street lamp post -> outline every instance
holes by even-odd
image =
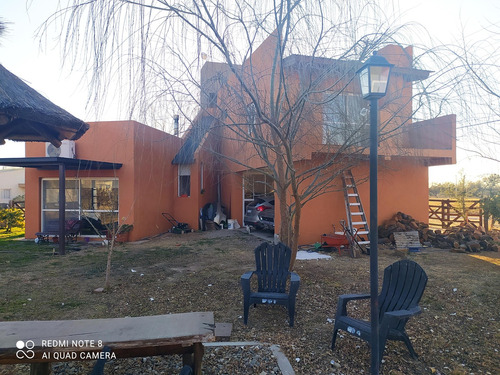
[[[378,175],[378,100],[386,95],[390,72],[392,66],[384,57],[377,55],[375,51],[374,53],[357,72],[359,76],[360,80],[361,91],[363,98],[370,101],[370,195],[370,271],[371,323],[371,337],[370,341],[371,351],[371,375],[379,375],[380,357],[379,326],[378,285],[378,185],[377,181]]]

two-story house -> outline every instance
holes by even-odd
[[[319,242],[321,234],[331,232],[340,220],[347,220],[340,170],[350,169],[357,182],[357,187],[367,215],[369,214],[368,172],[368,147],[367,104],[361,98],[356,72],[360,65],[358,61],[344,61],[291,54],[275,64],[276,36],[270,35],[242,65],[233,67],[239,77],[225,64],[208,62],[202,67],[200,111],[183,138],[131,121],[91,123],[88,132],[75,142],[76,156],[68,165],[66,188],[66,216],[78,218],[84,215],[106,220],[107,215],[134,225],[130,239],[135,240],[167,231],[171,225],[162,216],[162,212],[167,212],[196,230],[200,227],[200,210],[208,203],[221,203],[228,218],[244,223],[245,206],[259,195],[275,194],[276,185],[270,177],[270,163],[279,163],[276,143],[267,121],[273,113],[280,113],[282,122],[293,132],[289,147],[294,173],[302,174],[299,192],[305,191],[314,178],[329,182],[302,208],[299,244]],[[420,122],[413,122],[413,83],[427,78],[431,72],[414,68],[411,47],[388,46],[377,52],[394,65],[387,96],[380,100],[379,221],[384,221],[400,210],[422,221],[427,221],[428,203],[428,170],[429,166],[455,163],[455,116],[451,115]],[[45,167],[34,164],[26,170],[26,237],[31,238],[49,222],[57,219],[57,172],[45,163]],[[46,145],[42,143],[26,143],[26,157],[38,159],[46,156]],[[275,232],[279,232],[282,208],[277,200],[274,212]],[[286,95],[274,86],[277,76],[281,81],[281,89],[286,88]],[[278,96],[283,107],[280,112],[275,108]],[[249,90],[244,90],[240,80],[246,80]],[[114,197],[112,203],[105,201],[106,196]],[[266,161],[261,156],[268,151],[269,156]],[[250,95],[256,95],[258,100],[252,100]]]
[[[287,152],[293,152],[294,173],[306,175],[316,168],[323,170],[323,179],[328,173],[335,175],[335,168],[349,168],[355,178],[365,213],[369,217],[368,183],[359,183],[368,180],[368,103],[361,98],[356,72],[360,66],[359,62],[295,55],[284,57],[277,69],[274,54],[277,38],[272,35],[259,46],[242,66],[235,67],[238,78],[224,64],[207,62],[202,71],[202,116],[210,119],[211,127],[202,130],[212,142],[210,147],[200,143],[200,149],[211,149],[216,138],[219,156],[221,197],[230,217],[243,222],[246,205],[255,197],[275,193],[276,185],[269,176],[269,163],[278,163],[278,151],[265,116],[272,116],[278,93],[278,74],[283,83],[283,106],[288,107],[278,113],[285,119],[280,124],[287,122],[286,116],[293,117],[287,130],[297,132]],[[456,160],[455,129],[455,115],[449,115],[425,121],[413,122],[414,83],[428,78],[430,71],[413,68],[413,48],[390,45],[377,52],[394,65],[386,97],[380,100],[379,191],[379,221],[385,221],[398,211],[405,212],[422,221],[426,221],[428,213],[428,167],[436,165],[454,164]],[[302,208],[299,244],[318,242],[321,234],[331,232],[333,224],[339,227],[339,220],[346,220],[345,200],[340,174]],[[279,201],[275,200],[275,232],[279,231],[280,216]],[[304,176],[300,192],[308,188],[310,181]],[[311,172],[309,180],[321,176]],[[308,95],[307,100],[300,101],[300,95]],[[300,111],[293,107],[302,104]],[[255,108],[256,101],[261,108]]]

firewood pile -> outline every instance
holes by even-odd
[[[463,252],[498,251],[500,242],[499,232],[487,234],[483,228],[475,226],[469,223],[449,228],[445,230],[436,230],[430,229],[428,224],[416,220],[409,215],[399,212],[389,220],[379,227],[379,238],[395,243],[394,236],[394,232],[401,232],[418,231],[421,244],[423,245],[446,249],[452,249],[452,251]]]

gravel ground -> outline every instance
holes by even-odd
[[[216,347],[206,347],[203,359],[203,375],[278,375],[282,374],[269,344],[254,345],[230,347],[226,346]],[[106,363],[104,375],[171,375],[180,373],[182,366],[182,358],[179,354],[170,356],[160,356],[141,358],[120,359],[112,360]],[[67,362],[65,363],[52,363],[52,375],[72,375],[89,374],[92,370],[93,362]],[[24,365],[8,366],[12,374],[29,374],[29,367]],[[6,365],[3,371],[7,371]]]
[[[41,254],[30,264],[15,267],[15,259],[4,265],[0,276],[0,308],[0,320],[83,319],[151,315],[195,311],[213,311],[217,322],[233,323],[231,340],[278,344],[298,375],[356,375],[369,373],[370,353],[368,344],[346,334],[338,336],[336,350],[332,353],[330,346],[338,296],[345,293],[361,293],[369,290],[369,260],[367,256],[354,259],[333,252],[330,260],[297,261],[295,271],[302,277],[297,299],[296,323],[294,327],[288,327],[286,310],[281,306],[260,306],[251,308],[247,327],[242,322],[242,295],[238,280],[244,272],[254,268],[253,250],[262,240],[242,232],[228,230],[180,235],[166,235],[143,242],[119,246],[113,256],[112,287],[108,293],[92,294],[93,290],[102,285],[106,255],[105,249],[90,246],[62,257],[54,257],[40,247]],[[430,278],[421,303],[422,314],[410,320],[406,327],[420,359],[413,361],[402,342],[388,342],[380,374],[389,375],[480,375],[500,374],[500,346],[499,305],[500,268],[493,263],[446,251],[429,249],[409,256],[423,266]],[[276,374],[277,363],[267,344],[261,347],[207,348],[203,363],[203,374]],[[115,360],[106,365],[107,374],[175,374],[180,371],[181,357]],[[54,364],[55,374],[87,374],[91,363]],[[380,284],[383,269],[400,258],[401,254],[389,249],[380,248]],[[0,366],[0,375],[29,374],[27,366]],[[355,302],[349,307],[353,315],[367,318],[370,304]],[[498,258],[498,253],[482,253],[485,257]]]

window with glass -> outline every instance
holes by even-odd
[[[6,200],[10,200],[11,198],[11,189],[1,189],[0,192],[0,198]]]
[[[178,167],[178,195],[181,197],[186,197],[190,196],[190,178],[191,172],[190,165],[184,164],[180,164]]]
[[[204,164],[202,163],[200,163],[200,190],[202,194],[204,191]]]
[[[369,104],[358,95],[346,94],[334,96],[330,94],[325,96],[323,110],[323,144],[342,145],[352,145],[367,146],[369,142],[369,112],[367,106]]]
[[[217,106],[217,93],[209,93],[209,99],[208,108],[216,108]]]
[[[247,105],[247,110],[246,108],[247,113],[248,129],[248,134],[251,135],[253,130],[252,130],[257,123],[257,113],[256,108],[254,103],[251,103]]]
[[[82,230],[82,235],[96,235],[103,232],[108,225],[118,221],[118,179],[67,179],[65,183],[66,187],[65,192],[66,203],[65,210],[66,222],[84,219],[86,224]],[[44,179],[42,182],[42,231],[53,231],[58,229],[59,207],[59,181],[56,179]]]

